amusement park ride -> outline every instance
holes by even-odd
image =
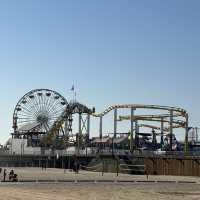
[[[29,92],[20,99],[15,108],[13,116],[13,127],[14,131],[12,134],[12,139],[27,139],[28,146],[38,146],[48,148],[65,149],[71,146],[82,148],[94,146],[94,144],[99,148],[105,148],[106,144],[102,145],[105,138],[103,131],[103,118],[109,113],[113,111],[114,116],[113,125],[113,131],[112,138],[109,138],[108,142],[111,148],[121,148],[123,147],[114,142],[122,137],[127,139],[125,146],[131,151],[139,149],[156,150],[160,149],[169,151],[181,149],[178,145],[174,132],[175,129],[180,129],[184,134],[185,141],[184,144],[184,150],[188,151],[188,113],[184,109],[175,107],[152,105],[131,104],[115,105],[109,107],[101,113],[96,113],[94,108],[88,108],[87,106],[75,101],[68,102],[64,97],[57,92],[47,89],[37,89]],[[94,143],[95,138],[91,138],[90,131],[90,122],[91,117],[99,119],[99,136]],[[130,121],[130,130],[125,134],[118,134],[118,124],[123,121]],[[78,133],[74,133],[72,129],[73,116],[78,113]],[[136,114],[136,111],[148,111],[157,112],[159,114]],[[126,110],[131,114],[123,116],[118,115],[118,110]],[[141,131],[142,128],[151,131]],[[157,141],[159,137],[159,143]]]

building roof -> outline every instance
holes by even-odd
[[[127,135],[126,137],[115,138],[113,139],[113,143],[118,144],[119,144],[126,141],[128,139]],[[112,138],[111,141],[112,143]]]
[[[94,138],[92,142],[93,143],[105,143],[112,144],[112,142],[116,144],[119,144],[127,140],[128,139],[127,135],[126,137],[115,138],[113,139],[109,137],[103,137],[102,139],[98,138]]]
[[[95,139],[91,142],[94,143],[108,143],[110,138],[108,137],[103,137],[102,139],[100,138],[93,138]]]

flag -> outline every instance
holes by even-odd
[[[74,91],[74,85],[72,85],[71,90],[72,91]]]

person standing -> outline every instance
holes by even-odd
[[[12,181],[14,174],[14,170],[11,170],[9,174],[9,181]]]

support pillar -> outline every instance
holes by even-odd
[[[79,155],[80,147],[80,138],[82,134],[82,127],[81,129],[82,125],[82,116],[80,112],[79,115],[79,129],[77,139],[77,151],[79,152],[77,152]]]
[[[161,121],[161,137],[160,142],[161,146],[161,150],[163,150],[164,140],[164,120],[162,116]]]
[[[64,137],[65,147],[69,146],[68,145],[70,132],[71,134],[72,132],[72,120],[73,122],[72,114],[71,114],[66,118],[65,122],[65,126],[64,130],[65,128],[64,133],[65,134]]]
[[[68,136],[69,134],[68,124],[68,120],[66,120],[65,123],[65,128],[64,132],[65,130],[65,135]]]
[[[99,131],[99,138],[102,139],[102,115],[100,118]]]
[[[87,114],[87,135],[86,139],[87,137],[87,143],[89,141],[90,135],[90,114]]]
[[[102,130],[102,121],[103,119],[102,118],[104,117],[100,116],[100,120],[99,129],[99,137],[101,142],[100,145],[100,151],[102,148],[102,139],[103,135]]]
[[[64,163],[63,154],[61,158],[62,158],[62,169],[66,168],[64,167]]]
[[[68,169],[72,168],[71,167],[71,165],[70,161],[71,163],[70,159],[70,155],[69,155],[67,160],[68,162]]]
[[[82,130],[81,131],[82,121],[82,116],[80,112],[79,114],[79,134],[81,134]]]
[[[184,148],[185,152],[188,152],[188,123],[189,119],[188,114],[187,112],[185,118],[186,119],[185,128],[185,147]]]
[[[196,126],[195,130],[196,134],[196,142],[198,142],[198,128]]]
[[[56,155],[54,155],[54,168],[56,168]]]
[[[134,121],[133,117],[134,119],[134,114],[135,108],[131,108],[131,125],[130,138],[130,151],[133,152],[133,139],[134,125]]]
[[[65,127],[64,134],[64,141],[65,149],[68,145],[69,136],[69,132],[68,123],[69,123],[68,120],[65,120],[65,125],[64,129]]]
[[[154,129],[152,129],[152,139],[153,149],[155,152],[157,144],[156,133]]]
[[[139,142],[138,129],[138,122],[139,121],[135,120],[135,148],[137,149],[139,146]]]
[[[114,138],[116,138],[117,132],[117,108],[115,108],[114,111]]]
[[[87,114],[87,122],[86,135],[85,141],[86,155],[87,157],[87,151],[88,153],[87,149],[90,139],[89,140],[90,136],[90,114]]]
[[[173,130],[173,110],[170,110],[170,151],[172,151],[172,144]]]

